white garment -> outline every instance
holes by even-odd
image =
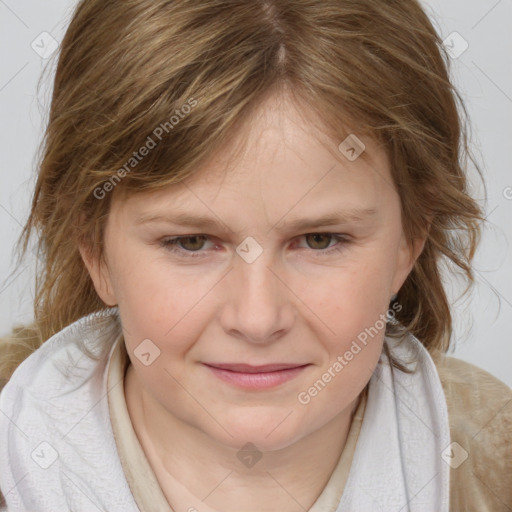
[[[117,308],[110,308],[81,318],[52,337],[19,366],[0,394],[0,488],[6,500],[9,512],[138,512],[120,462],[110,421],[107,397],[107,369],[114,345],[122,334]],[[436,368],[429,354],[417,339],[408,333],[401,342],[386,339],[392,354],[403,362],[417,360],[415,374],[391,371],[385,352],[371,378],[365,414],[347,483],[337,512],[448,512],[449,494],[449,468],[440,455],[451,442],[446,401]],[[84,344],[97,359],[90,358],[81,351],[80,343]]]

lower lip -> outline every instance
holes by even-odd
[[[272,388],[291,380],[297,376],[309,365],[276,371],[271,372],[253,373],[245,373],[226,370],[206,365],[212,372],[217,377],[222,380],[233,385],[246,389],[267,389]]]

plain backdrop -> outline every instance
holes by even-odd
[[[457,300],[458,284],[452,279],[448,281],[455,318],[454,349],[451,353],[488,371],[512,387],[512,258],[510,244],[512,237],[512,175],[511,171],[512,121],[512,50],[511,46],[512,0],[482,0],[478,2],[463,0],[430,0],[424,4],[440,34],[452,53],[451,66],[452,78],[464,98],[471,118],[474,148],[484,171],[488,194],[485,210],[487,217],[483,239],[475,261],[476,284],[469,299]],[[48,108],[50,87],[46,83],[38,97],[36,87],[48,55],[63,36],[76,0],[53,0],[49,2],[30,0],[0,0],[0,123],[1,141],[0,234],[2,242],[0,256],[0,336],[9,333],[14,326],[29,322],[32,318],[33,279],[32,260],[28,260],[15,269],[14,244],[27,217],[36,170],[36,151],[41,140]],[[483,198],[481,187],[475,187],[475,196]]]

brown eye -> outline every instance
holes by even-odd
[[[325,233],[316,233],[312,234],[305,235],[308,245],[313,249],[325,249],[329,246],[330,242],[333,237],[331,234]],[[322,242],[322,238],[325,240]]]
[[[203,235],[196,235],[194,236],[182,237],[176,240],[176,242],[179,246],[188,251],[197,251],[203,248],[205,242],[207,237]],[[190,241],[192,243],[187,243]]]
[[[189,236],[177,237],[161,240],[160,243],[164,248],[172,252],[185,254],[189,253],[189,256],[198,256],[202,254],[200,251],[204,246],[205,241],[209,238],[205,235],[193,235]],[[192,242],[189,245],[188,242]]]

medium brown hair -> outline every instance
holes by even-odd
[[[98,297],[78,250],[79,242],[86,240],[94,253],[102,256],[104,227],[113,193],[132,194],[162,188],[192,175],[217,150],[229,141],[239,123],[246,121],[271,92],[288,92],[299,104],[314,112],[325,130],[338,145],[347,135],[347,122],[358,136],[371,136],[385,146],[401,201],[403,226],[409,240],[427,234],[425,247],[396,298],[402,307],[395,317],[429,349],[448,350],[452,328],[450,308],[442,281],[442,266],[446,263],[472,281],[471,262],[480,234],[481,210],[469,194],[465,169],[470,160],[478,168],[468,149],[463,102],[449,80],[449,58],[427,14],[416,0],[94,0],[79,1],[60,48],[48,121],[30,215],[19,240],[24,255],[31,235],[37,233],[43,267],[38,272],[34,305],[35,324],[24,331],[29,342],[14,340],[9,344],[12,357],[2,356],[5,378],[36,347],[76,319],[105,307]],[[151,138],[156,142],[156,127],[160,127],[158,143],[141,159],[127,165],[132,155]],[[388,335],[397,327],[389,324]]]

